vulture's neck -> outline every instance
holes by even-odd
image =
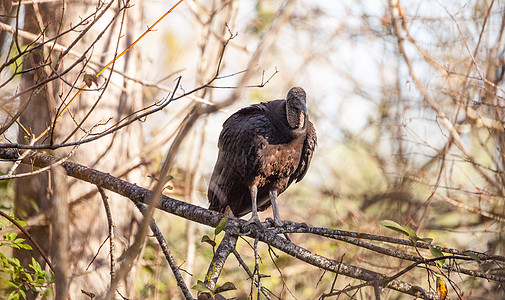
[[[307,118],[305,113],[297,107],[303,106],[301,105],[305,106],[305,104],[298,103],[294,102],[299,100],[287,100],[286,103],[286,113],[287,121],[289,125],[292,130],[302,129],[306,127],[305,126],[307,122]]]

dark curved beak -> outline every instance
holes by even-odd
[[[308,112],[307,109],[306,103],[302,101],[299,101],[297,107],[302,113],[306,116]]]

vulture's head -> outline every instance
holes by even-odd
[[[286,108],[287,120],[290,127],[294,129],[303,128],[306,122],[307,117],[306,98],[306,94],[302,87],[292,87],[288,93],[286,99]]]

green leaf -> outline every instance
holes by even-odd
[[[21,289],[20,288],[19,292],[23,297],[23,299],[26,299],[26,295],[24,291]]]
[[[431,244],[433,240],[432,238],[422,238],[421,240],[429,244]]]
[[[432,239],[427,238],[425,239],[420,238],[413,229],[405,225],[400,225],[397,223],[391,220],[383,220],[378,222],[380,225],[408,236],[409,239],[414,243],[421,240],[427,242],[427,243],[431,243]]]
[[[233,283],[231,282],[227,282],[222,285],[217,287],[216,286],[215,292],[216,294],[231,290],[235,290],[237,289]]]
[[[481,262],[480,258],[475,253],[471,251],[467,250],[468,251],[464,251],[464,254],[469,257],[476,261],[480,264]]]
[[[12,287],[16,289],[18,289],[20,284],[17,284],[11,281],[5,281],[5,284],[8,286]]]
[[[444,254],[439,250],[431,246],[430,245],[429,249],[433,256],[436,258],[444,256]],[[441,268],[445,262],[445,259],[439,259],[441,260],[437,260],[437,262]]]
[[[407,236],[409,235],[402,226],[395,222],[390,220],[381,220],[383,221],[379,221],[379,225],[383,226],[387,228],[398,232],[403,234]]]
[[[8,258],[9,263],[15,266],[20,267],[21,267],[21,265],[18,259],[16,258]]]
[[[41,292],[40,295],[43,296],[48,296],[46,297],[52,296],[52,289],[48,288],[46,290]]]
[[[218,235],[224,228],[228,219],[227,217],[223,217],[220,221],[220,222],[217,227],[216,225],[215,231],[215,235]]]
[[[40,265],[32,256],[32,264],[29,264],[29,265],[32,269],[38,273],[40,273],[44,271],[42,270]]]
[[[13,291],[9,294],[8,299],[9,300],[19,300],[19,293],[15,292],[17,291]]]
[[[204,235],[201,240],[202,243],[204,243],[204,242],[209,244],[213,247],[217,246],[216,245],[215,241],[210,238],[209,236],[205,235]]]
[[[407,233],[408,236],[410,240],[414,243],[416,243],[418,241],[422,240],[421,238],[417,236],[416,232],[411,228],[405,225],[402,226],[402,227]]]
[[[209,292],[209,290],[201,280],[198,280],[196,285],[191,288],[194,290],[196,290],[202,292]]]
[[[20,246],[19,244],[20,248],[27,250],[33,250],[33,248],[28,244],[20,244]]]
[[[472,251],[468,250],[467,250],[463,253],[478,263],[479,268],[485,273],[486,272],[491,268],[492,264],[484,262],[482,262],[478,255]]]
[[[208,270],[207,274],[206,275],[207,282],[208,281],[212,280],[210,279],[212,274],[214,273],[216,269],[216,266],[213,262],[212,265],[212,269]]]
[[[9,241],[14,241],[16,239],[17,235],[17,233],[10,233],[8,232],[3,235],[3,239]]]

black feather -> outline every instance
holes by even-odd
[[[262,211],[270,206],[269,192],[275,189],[279,195],[294,181],[298,182],[305,176],[317,143],[316,132],[305,111],[301,117],[304,123],[301,128],[291,128],[287,119],[287,100],[276,100],[253,105],[241,109],[229,117],[224,123],[218,142],[219,154],[208,189],[209,209],[224,212],[229,208],[234,216],[239,217],[251,212],[251,203],[250,188],[254,185],[258,188],[257,199],[258,210]],[[294,90],[303,92],[303,99],[302,109],[305,109],[305,92],[300,88],[293,88],[290,92]]]

